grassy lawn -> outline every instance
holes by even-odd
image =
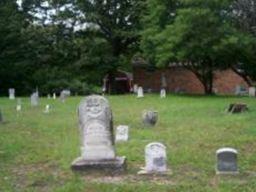
[[[15,111],[16,101],[11,101],[6,98],[0,98],[0,106],[6,123],[0,124],[0,191],[37,191],[46,191],[95,192],[106,191],[113,192],[140,191],[211,192],[256,192],[256,99],[243,97],[216,97],[182,96],[168,95],[167,99],[160,99],[158,95],[147,95],[142,99],[137,99],[133,95],[126,96],[114,96],[108,97],[112,107],[115,127],[120,124],[126,124],[130,126],[130,139],[127,143],[115,144],[118,156],[126,156],[128,160],[128,168],[125,174],[116,176],[97,174],[75,174],[70,169],[71,162],[80,155],[78,128],[76,109],[82,97],[71,97],[64,104],[57,100],[40,99],[40,107],[31,108],[29,98],[22,98],[23,108],[21,113]],[[137,173],[144,164],[144,145],[154,141],[161,142],[167,146],[168,166],[172,171],[173,175],[163,176],[138,176]],[[221,147],[232,147],[237,149],[239,153],[238,161],[240,174],[236,176],[215,176],[215,151]],[[141,119],[141,114],[144,109],[153,109],[159,111],[159,120],[155,128],[144,128]],[[232,102],[244,102],[248,104],[250,111],[243,114],[235,115],[226,114],[225,109]],[[44,106],[49,103],[54,108],[50,114],[43,114]]]

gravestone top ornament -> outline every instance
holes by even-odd
[[[216,174],[238,174],[237,159],[237,154],[238,154],[237,150],[236,150],[232,148],[222,148],[216,151],[217,164],[216,165]]]
[[[111,109],[108,102],[104,97],[96,95],[92,95],[85,98],[80,104],[78,110],[79,123],[81,138],[81,156],[72,162],[71,168],[74,170],[82,171],[95,170],[104,170],[114,172],[124,171],[125,169],[126,161],[125,163],[126,157],[117,157],[115,153],[114,140],[112,118],[112,114]]]
[[[162,143],[154,142],[153,143],[149,143],[145,148],[145,162],[146,166],[137,174],[166,174],[167,172],[167,165],[166,160],[167,162],[166,152],[166,148]]]

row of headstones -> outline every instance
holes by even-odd
[[[141,87],[134,88],[135,91],[133,92],[137,93],[137,98],[143,98],[144,96],[144,92],[143,87],[139,86]],[[166,98],[166,91],[163,87],[160,91],[160,98]]]
[[[94,95],[85,98],[80,104],[78,110],[78,115],[81,138],[81,156],[76,159],[72,162],[71,168],[76,171],[103,170],[109,170],[112,172],[124,171],[126,167],[126,157],[117,157],[115,151],[115,143],[113,139],[113,120],[111,108],[107,100],[101,96]],[[164,173],[168,173],[167,164],[166,147],[161,143],[154,142],[149,144],[145,147],[145,167],[138,173],[141,174]],[[217,151],[217,160],[216,173],[219,174],[238,173],[237,164],[237,150],[230,148],[222,148]],[[115,139],[117,142],[122,141],[127,141],[129,128],[128,126],[118,126],[116,130],[116,135]]]
[[[134,85],[134,93],[137,93],[137,98],[143,98],[144,96],[144,94],[143,87],[139,86],[138,88],[137,84],[135,87]],[[249,95],[249,97],[255,97],[256,95],[256,88],[254,87],[249,87],[249,91],[245,93]],[[160,98],[165,98],[166,96],[166,89],[162,88],[160,91]],[[235,93],[238,95],[240,94]]]
[[[31,98],[31,102],[32,106],[37,106],[38,104],[39,96],[39,92],[37,91],[35,92],[33,92],[30,97]],[[70,96],[71,94],[70,90],[62,90],[60,94],[60,100],[63,102],[65,102],[66,98]],[[14,100],[15,98],[15,90],[14,88],[10,88],[9,91],[9,98],[10,100]],[[53,93],[52,99],[56,99],[56,93]],[[47,96],[48,99],[51,99],[51,95],[49,93]]]

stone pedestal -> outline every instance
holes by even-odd
[[[109,159],[93,160],[86,160],[81,157],[79,157],[72,162],[71,166],[72,170],[77,171],[101,171],[106,172],[117,173],[122,172],[126,170],[126,157],[117,157],[113,159]]]

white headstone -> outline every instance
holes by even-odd
[[[133,88],[133,92],[136,93],[138,92],[138,85],[136,84],[134,84]]]
[[[249,87],[249,96],[251,97],[255,97],[256,92],[256,88],[254,87]]]
[[[161,89],[160,94],[160,98],[166,98],[166,90],[165,89]]]
[[[236,150],[232,148],[222,148],[216,151],[217,166],[216,164],[216,174],[236,174],[238,173],[237,160],[237,154],[238,154],[237,150]]]
[[[167,162],[166,151],[166,147],[161,143],[154,142],[149,144],[145,147],[145,161],[146,165],[144,169],[143,167],[143,170],[139,172],[139,174],[166,173],[167,171]]]
[[[137,98],[143,98],[144,96],[143,88],[142,87],[138,87],[137,94]]]
[[[19,111],[17,112],[21,111],[21,105],[19,104],[17,104],[16,109],[16,111]]]
[[[56,93],[53,93],[53,98],[55,101],[56,97]]]
[[[77,158],[72,164],[72,169],[77,170],[86,169],[92,168],[105,169],[123,170],[125,163],[125,157],[116,157],[114,145],[112,114],[111,109],[108,102],[105,98],[101,96],[94,95],[85,98],[80,104],[78,110],[79,122],[81,137],[82,144],[81,151],[81,157]]]
[[[9,98],[10,100],[14,100],[15,98],[15,89],[14,88],[10,88],[9,91]]]
[[[116,134],[115,141],[117,142],[128,141],[129,135],[129,127],[126,125],[121,125],[117,127],[116,130]]]
[[[50,105],[47,104],[45,107],[44,113],[49,113],[50,111]]]
[[[71,94],[70,90],[62,90],[60,94],[60,98],[62,102],[65,102],[66,98],[70,96]]]

